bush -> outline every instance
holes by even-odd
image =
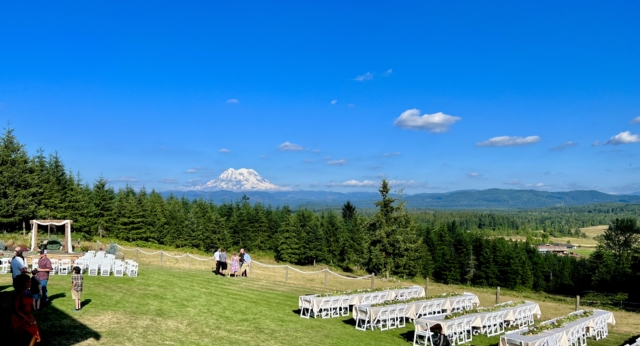
[[[7,245],[3,242],[5,241],[0,240],[0,251],[4,251],[7,247]]]
[[[59,250],[62,248],[62,244],[59,240],[50,238],[47,242],[46,247],[47,250]]]
[[[118,251],[117,245],[113,242],[112,242],[107,246],[106,253],[109,254],[115,255]]]

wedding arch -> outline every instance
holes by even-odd
[[[74,222],[71,220],[30,220],[30,224],[32,225],[31,244],[31,250],[34,251],[38,246],[38,237],[37,235],[38,225],[46,226],[50,225],[59,226],[65,226],[65,238],[63,243],[67,253],[72,253],[71,232],[71,224]]]

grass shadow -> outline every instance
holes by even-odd
[[[300,315],[301,311],[300,309],[295,309],[297,310],[292,310],[293,313],[297,315]]]
[[[72,309],[70,304],[68,313],[58,308],[50,305],[34,315],[38,324],[42,341],[36,345],[41,346],[69,346],[84,342],[89,339],[100,340],[101,336],[98,332],[85,325],[71,316],[70,315]],[[0,334],[2,337],[2,345],[28,345],[29,335],[16,335],[13,331],[11,324],[11,313],[13,309],[14,295],[14,289],[10,286],[0,286]],[[63,292],[52,296],[57,299],[67,296]]]
[[[47,297],[47,298],[48,303],[46,304],[51,304],[51,303],[53,300],[66,297],[66,293],[58,293]]]
[[[90,299],[85,299],[85,300],[81,302],[81,308],[83,308],[91,303],[93,301]]]
[[[631,345],[635,343],[636,341],[640,339],[640,334],[639,334],[632,337],[631,337],[624,341],[624,342],[621,346],[627,345]]]
[[[412,343],[413,344],[415,331],[413,330],[409,330],[409,331],[399,334],[399,338],[400,337],[406,341]]]
[[[353,318],[347,318],[349,319],[342,320],[342,324],[343,323],[347,325],[355,327],[356,325],[356,320]]]

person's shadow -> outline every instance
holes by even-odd
[[[80,343],[89,339],[100,340],[101,336],[98,332],[85,325],[74,318],[70,314],[50,305],[48,305],[34,315],[38,325],[41,338],[41,342],[36,344],[39,346],[51,345],[64,346],[70,346]],[[30,338],[29,334],[16,335],[13,331],[11,323],[11,314],[13,310],[13,306],[15,294],[11,285],[0,285],[0,339],[2,345],[28,345]],[[49,300],[65,297],[66,293],[59,293],[49,297]],[[92,301],[89,298],[81,302],[84,307]]]

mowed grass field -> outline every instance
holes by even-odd
[[[70,290],[70,276],[52,276],[49,283],[52,305],[35,314],[43,339],[40,345],[402,345],[409,345],[413,337],[413,326],[409,322],[406,328],[387,331],[357,331],[351,317],[327,319],[301,319],[297,312],[298,295],[327,291],[323,286],[286,283],[265,277],[265,272],[253,278],[223,278],[203,269],[190,269],[143,264],[138,277],[85,277],[84,309],[74,313]],[[588,340],[591,346],[619,346],[632,336],[640,333],[640,315],[626,312],[614,312],[618,325],[611,327],[610,338],[599,341]],[[565,314],[573,310],[571,300],[532,293],[518,293],[505,291],[502,296],[502,301],[521,298],[539,301],[545,319]],[[11,275],[0,275],[0,345],[20,345],[10,330],[9,315],[12,294]],[[495,290],[433,284],[429,288],[429,294],[469,291],[479,295],[483,307],[495,303]],[[474,338],[471,344],[480,346],[497,345],[499,337],[487,338],[479,336]]]

